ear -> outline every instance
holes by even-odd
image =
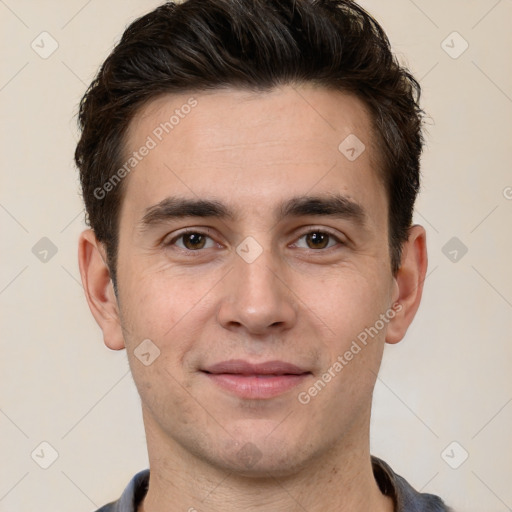
[[[418,309],[421,299],[428,262],[426,244],[426,231],[421,225],[414,225],[409,230],[409,238],[404,244],[402,250],[401,265],[394,279],[395,283],[395,290],[392,303],[398,305],[393,308],[396,313],[389,323],[386,334],[386,342],[392,344],[397,343],[402,340]]]
[[[102,330],[105,345],[113,350],[122,350],[125,346],[124,339],[122,333],[118,304],[114,291],[107,263],[106,253],[103,246],[97,239],[94,233],[90,228],[81,233],[79,240],[78,256],[81,279],[89,307],[96,321]]]

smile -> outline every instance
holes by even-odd
[[[244,399],[269,399],[280,395],[294,388],[300,384],[312,373],[293,364],[280,361],[271,361],[264,363],[253,364],[242,360],[229,360],[207,367],[203,372],[208,378],[212,382],[217,386]]]

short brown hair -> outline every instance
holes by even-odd
[[[82,133],[75,152],[75,160],[79,169],[87,220],[99,241],[105,244],[110,271],[115,287],[120,204],[123,196],[123,182],[99,198],[95,192],[111,179],[122,164],[122,152],[129,123],[144,104],[165,93],[210,90],[227,86],[262,91],[284,84],[311,83],[355,94],[369,109],[379,144],[382,176],[389,204],[389,241],[391,265],[394,274],[400,266],[402,245],[407,239],[420,182],[419,162],[423,144],[422,111],[419,106],[420,86],[411,74],[393,56],[388,39],[380,25],[362,8],[351,0],[187,0],[182,3],[168,2],[133,22],[125,31],[120,41],[103,64],[80,103],[79,124]]]

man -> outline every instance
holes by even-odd
[[[135,475],[119,501],[101,508],[102,512],[234,511],[447,511],[440,497],[418,493],[385,463],[369,454],[369,427],[372,395],[385,344],[401,341],[418,308],[427,266],[425,229],[410,222],[419,185],[422,112],[418,104],[420,88],[412,76],[395,61],[383,30],[364,10],[350,0],[190,0],[165,4],[130,25],[82,100],[79,117],[82,134],[76,152],[89,224],[79,241],[80,270],[89,306],[103,333],[105,344],[116,351],[125,348],[141,400],[151,469]]]

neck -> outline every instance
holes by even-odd
[[[392,499],[382,494],[374,478],[369,450],[368,429],[358,430],[358,437],[366,442],[345,441],[287,476],[278,476],[267,473],[252,478],[218,468],[185,450],[177,443],[171,441],[156,428],[152,428],[145,420],[151,473],[148,492],[137,512],[169,512],[170,508],[190,512],[233,512],[243,510],[254,512],[303,512],[324,512],[329,509],[338,512],[361,512],[371,510],[375,512],[392,512],[394,508]]]

